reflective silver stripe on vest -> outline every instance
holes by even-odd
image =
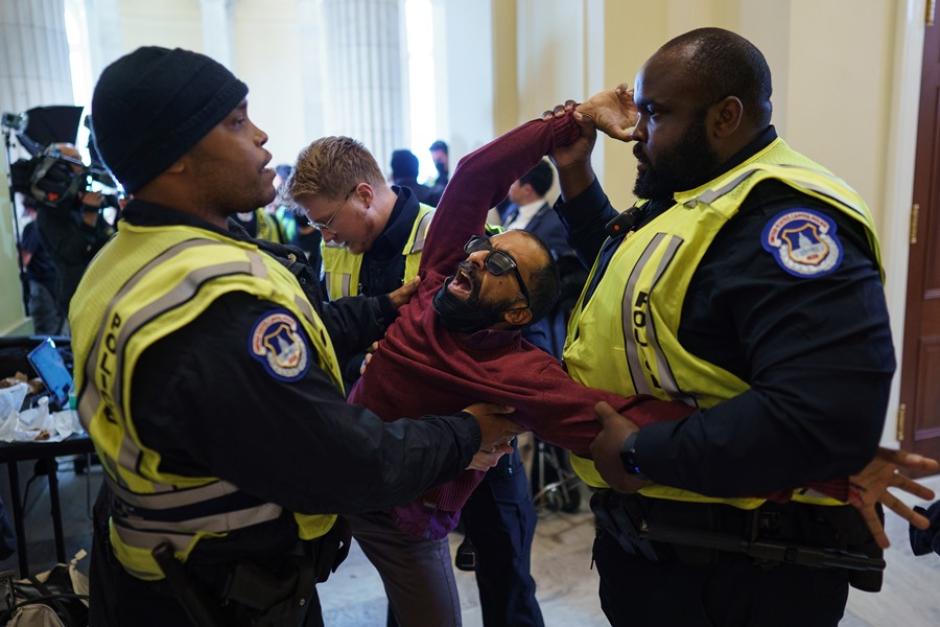
[[[654,320],[650,314],[647,321],[647,341],[654,351],[657,363],[657,369],[660,378],[659,382],[663,389],[672,399],[681,401],[692,406],[696,406],[695,400],[689,395],[680,390],[663,351],[658,341]],[[671,263],[679,247],[685,241],[674,235],[670,237],[650,287],[650,296],[667,268]]]
[[[123,502],[134,507],[156,510],[163,510],[186,506],[229,495],[238,492],[238,488],[231,483],[221,480],[217,480],[205,485],[191,488],[183,488],[168,492],[142,494],[133,492],[123,487],[116,485],[114,481],[107,477],[110,488],[116,497]]]
[[[639,352],[640,339],[633,324],[636,285],[640,276],[663,241],[667,238],[666,248],[657,268],[649,289],[653,290],[675,256],[676,251],[683,242],[681,238],[663,233],[657,233],[645,248],[629,276],[622,300],[622,326],[628,367],[636,394],[653,394],[645,375]],[[672,398],[694,405],[694,400],[680,390],[663,351],[658,342],[653,319],[647,305],[645,315],[645,342],[641,345],[650,347],[656,356],[656,364],[660,379],[653,382],[659,386]],[[647,304],[652,294],[646,294]],[[652,367],[647,368],[652,375]]]
[[[792,179],[802,186],[833,200],[844,206],[860,216],[864,218],[865,214],[861,209],[851,202],[843,198],[829,189],[825,189],[812,182],[805,181],[799,178]],[[784,167],[792,167],[796,168],[801,166],[795,166],[788,164],[778,164]],[[823,175],[834,178],[831,174],[820,172]],[[817,171],[808,168],[804,168],[813,171]]]
[[[123,407],[123,366],[126,344],[134,334],[147,323],[171,310],[176,308],[190,300],[205,282],[222,276],[238,274],[251,274],[252,264],[249,260],[245,261],[228,262],[199,268],[189,273],[176,287],[160,298],[134,313],[122,327],[117,340],[115,354],[116,361],[115,368],[116,376],[113,387],[113,401],[117,407]],[[125,432],[118,458],[119,463],[126,468],[137,471],[142,452],[125,428]]]
[[[333,300],[333,296],[330,292],[330,281],[332,273],[324,270],[323,273],[323,282],[326,287],[326,300]]]
[[[131,277],[118,291],[113,298],[107,309],[91,351],[85,365],[85,379],[83,388],[80,392],[79,415],[84,428],[88,431],[90,426],[90,420],[95,415],[100,399],[100,395],[94,383],[95,366],[98,360],[99,350],[113,314],[115,304],[121,300],[125,294],[138,284],[151,269],[192,247],[213,244],[217,242],[200,238],[193,238],[182,242],[166,250],[146,264]]]
[[[732,191],[756,172],[764,171],[761,167],[744,171],[726,184],[719,188],[706,190],[693,199],[688,200],[683,203],[687,208],[693,208],[699,203],[710,204],[722,196]],[[831,190],[822,187],[813,182],[802,179],[797,176],[791,180],[799,185],[837,202],[860,216],[865,217],[864,213],[858,206],[842,197]],[[837,178],[826,172],[793,164],[781,164],[772,165],[799,170],[807,170],[831,178]]]
[[[409,253],[409,254],[418,252],[423,250],[423,248],[430,222],[433,217],[433,212],[429,212],[423,216],[417,228],[416,237],[413,245]]]
[[[315,325],[314,312],[309,302],[299,296],[294,296],[294,303],[302,313],[304,317],[311,325]]]
[[[101,401],[100,393],[95,382],[95,367],[98,361],[102,340],[109,327],[116,303],[118,302],[145,277],[150,270],[189,249],[197,246],[218,245],[222,243],[202,238],[193,238],[179,243],[163,252],[139,269],[118,291],[112,299],[107,309],[91,351],[85,365],[86,374],[83,389],[80,393],[79,408],[80,419],[86,431],[90,431],[90,422],[97,413],[97,408]],[[117,480],[123,485],[123,481],[110,459],[103,455],[102,463],[110,469]],[[121,376],[120,371],[115,370],[117,376]]]
[[[342,275],[342,296],[346,297],[350,296],[350,292],[351,274],[346,273]]]
[[[170,541],[176,551],[185,551],[195,534],[199,532],[224,533],[249,527],[276,519],[282,514],[283,510],[279,505],[270,503],[243,510],[197,518],[177,523],[170,523],[159,521],[148,521],[135,517],[113,517],[115,531],[127,545],[151,550],[165,541]]]
[[[196,532],[222,533],[255,525],[278,518],[284,510],[277,504],[265,503],[252,507],[174,522],[148,521],[135,516],[127,517],[113,511],[114,528],[125,543],[134,547],[152,549],[168,539],[177,551],[186,550]],[[114,348],[115,359],[112,403],[117,407],[123,406],[123,363],[126,357],[126,345],[135,333],[151,321],[189,301],[207,281],[223,276],[238,274],[248,274],[261,277],[267,276],[267,270],[259,253],[248,250],[247,260],[222,263],[198,268],[189,273],[177,286],[149,305],[135,312],[122,326]],[[109,485],[118,499],[130,505],[146,509],[167,510],[205,502],[237,492],[237,487],[219,479],[198,487],[180,489],[150,481],[157,491],[152,494],[138,494],[127,489],[109,477]],[[102,325],[102,333],[107,328],[117,303],[151,270],[186,249],[201,245],[223,245],[213,240],[196,239],[185,241],[163,252],[137,272],[118,292],[112,300]],[[138,474],[142,452],[129,435],[129,424],[126,424],[118,456],[119,464]],[[90,377],[94,377],[94,366],[102,339],[101,333],[93,352],[95,360],[89,360]],[[97,410],[97,405],[89,402],[85,409]],[[121,474],[115,470],[114,477],[119,480]],[[87,390],[96,390],[95,385],[88,385]],[[96,391],[95,400],[101,402]]]
[[[634,389],[637,394],[652,394],[641,366],[638,348],[639,339],[634,330],[632,325],[634,292],[640,275],[658,246],[666,235],[662,233],[657,233],[646,247],[628,278],[623,297],[622,308],[622,326],[625,343],[627,363]]]
[[[751,176],[756,173],[759,169],[753,169],[742,172],[726,184],[719,188],[706,190],[693,199],[683,202],[684,206],[691,208],[695,207],[699,203],[711,204],[719,198],[729,193]]]

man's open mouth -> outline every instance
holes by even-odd
[[[473,291],[474,285],[473,277],[463,270],[459,268],[448,286],[448,291],[455,296],[463,300],[469,298]]]

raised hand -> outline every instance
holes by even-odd
[[[574,116],[576,120],[588,119],[600,130],[612,138],[622,141],[631,141],[635,139],[633,132],[638,119],[638,111],[633,98],[633,91],[626,84],[620,84],[616,88],[604,90],[594,95],[586,101],[576,106]]]
[[[597,135],[593,118],[583,116],[575,116],[575,120],[580,128],[580,137],[572,143],[566,146],[557,147],[548,155],[562,175],[564,170],[572,166],[579,167],[589,163]],[[542,120],[548,120],[554,117],[560,117],[575,110],[578,105],[574,100],[568,100],[563,104],[556,105],[551,111],[545,111],[542,115]]]
[[[911,509],[888,491],[889,487],[895,487],[926,500],[934,499],[933,491],[900,473],[900,469],[928,472],[938,472],[940,465],[936,460],[903,451],[889,449],[881,447],[873,460],[857,474],[850,476],[849,503],[858,509],[877,543],[882,548],[887,548],[890,544],[876,510],[876,503],[880,502],[919,529],[927,529],[930,524],[927,518]]]
[[[416,277],[409,282],[406,283],[399,288],[389,293],[388,296],[393,306],[398,309],[409,302],[416,292],[420,283],[420,277]]]

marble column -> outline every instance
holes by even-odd
[[[0,5],[0,110],[19,112],[35,106],[69,104],[73,103],[68,42],[64,19],[64,0],[1,0]]]
[[[232,48],[232,10],[233,0],[200,0],[202,20],[203,52],[234,72]]]
[[[88,31],[89,52],[92,82],[96,82],[104,68],[124,54],[123,32],[118,0],[84,0],[86,22]]]
[[[326,134],[347,135],[362,141],[373,154],[383,172],[388,172],[391,153],[396,148],[406,147],[406,111],[404,39],[401,0],[316,0],[319,10],[315,17],[321,20],[319,31],[322,41],[323,61],[321,65],[323,74],[322,92]]]
[[[302,60],[300,64],[303,101],[304,136],[309,141],[326,135],[337,134],[328,124],[327,102],[332,100],[326,89],[327,61],[327,52],[324,37],[324,25],[322,0],[297,0],[297,10],[300,44]]]
[[[18,113],[37,106],[71,104],[73,99],[69,61],[69,50],[64,17],[64,0],[0,0],[0,111]],[[13,212],[6,186],[8,168],[5,153],[0,159],[0,178],[3,182],[0,192],[0,294],[5,295],[0,300],[0,335],[8,333],[21,333],[29,329],[20,295]],[[13,160],[22,155],[14,154]]]

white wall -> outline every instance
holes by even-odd
[[[203,53],[201,10],[199,0],[161,0],[157,2],[146,0],[118,0],[120,19],[120,28],[123,34],[123,49],[120,54],[130,52],[141,46],[162,46],[171,48],[180,47]],[[105,63],[116,60],[117,55]]]
[[[313,139],[307,135],[304,114],[304,93],[300,66],[315,61],[308,45],[301,45],[296,4],[293,0],[239,0],[233,6],[232,69],[249,87],[249,114],[253,121],[269,135],[268,149],[274,156],[274,163],[286,162],[292,164],[301,148]]]
[[[436,70],[438,93],[426,95],[437,99],[439,135],[449,143],[452,170],[461,156],[492,139],[494,135],[494,75],[493,8],[491,2],[476,0],[433,0],[434,26],[439,35],[434,35],[444,48],[439,55],[443,61]]]

